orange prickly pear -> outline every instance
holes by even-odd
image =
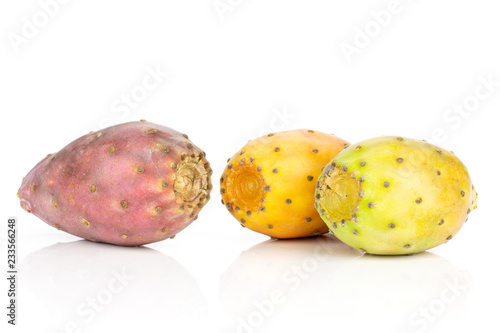
[[[293,238],[304,237],[322,234],[328,232],[328,228],[317,213],[314,207],[314,194],[316,181],[322,167],[349,144],[344,140],[332,135],[316,131],[300,129],[270,134],[250,141],[230,159],[220,179],[221,185],[222,202],[233,216],[245,227],[257,232],[276,238]]]

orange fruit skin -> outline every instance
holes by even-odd
[[[324,166],[341,151],[349,146],[348,142],[333,135],[311,130],[298,129],[269,134],[250,141],[229,159],[226,167],[220,179],[222,202],[233,216],[245,227],[273,238],[295,238],[326,234],[329,230],[314,207],[316,182]]]

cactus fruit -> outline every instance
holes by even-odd
[[[400,137],[385,136],[368,140],[352,145],[339,154],[324,167],[317,183],[315,197],[317,210],[334,235],[349,245],[372,254],[393,255],[419,253],[448,241],[457,234],[471,211],[477,207],[477,194],[472,184],[467,169],[453,153],[426,142]]]
[[[208,200],[212,186],[210,176],[212,171],[203,151],[193,145],[186,135],[166,127],[143,121],[136,121],[109,127],[96,133],[92,132],[73,141],[56,154],[50,154],[37,164],[24,178],[18,194],[22,208],[40,218],[53,227],[88,240],[130,246],[146,244],[173,237],[198,217],[198,213]]]
[[[341,151],[349,145],[346,141],[335,136],[311,130],[305,130],[301,129],[269,134],[249,142],[230,159],[220,179],[222,202],[241,225],[257,232],[276,238],[293,238],[304,237],[322,234],[328,232],[328,228],[323,222],[314,208],[314,193],[316,181],[322,167]]]

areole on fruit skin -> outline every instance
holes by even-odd
[[[466,167],[454,154],[443,149],[425,142],[407,138],[386,136],[367,140],[351,146],[338,155],[324,167],[316,185],[315,205],[322,218],[336,236],[349,245],[372,254],[405,254],[418,253],[448,241],[457,234],[471,211],[477,207],[477,194],[472,184]]]
[[[222,202],[233,216],[239,221],[242,226],[274,238],[292,238],[312,236],[328,232],[328,228],[321,219],[314,208],[314,191],[315,181],[320,172],[321,167],[342,150],[349,145],[346,141],[332,135],[312,130],[300,129],[273,133],[250,141],[229,160],[225,170],[220,179]]]
[[[193,145],[187,136],[167,127],[142,121],[121,124],[104,129],[96,133],[92,132],[72,142],[54,155],[50,154],[33,168],[24,179],[18,193],[22,208],[35,215],[56,228],[89,240],[128,246],[135,246],[172,238],[198,217],[198,213],[209,200],[212,187],[210,178],[212,171],[203,151]]]

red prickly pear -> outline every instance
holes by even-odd
[[[89,240],[128,246],[135,246],[154,242],[173,237],[197,218],[200,211],[210,198],[212,171],[203,151],[194,145],[187,136],[167,127],[141,121],[121,124],[82,136],[69,144],[56,154],[49,155],[37,164],[24,179],[18,193],[22,208],[35,215],[56,228]]]

